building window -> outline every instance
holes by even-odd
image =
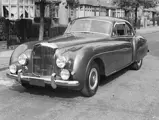
[[[23,0],[19,0],[19,4],[23,4]]]
[[[9,0],[2,0],[2,3],[5,4],[9,4]]]
[[[10,19],[14,19],[27,18],[29,19],[34,18],[34,1],[32,0],[2,0],[2,7],[3,5],[2,9],[3,13],[2,11],[3,14],[2,14],[5,18]]]
[[[25,18],[29,18],[29,11],[28,6],[25,6],[24,13],[25,11]]]
[[[11,6],[10,11],[11,19],[17,19],[18,17],[17,16],[18,14],[17,10],[17,6]]]
[[[28,0],[24,0],[24,5],[28,5]]]
[[[21,5],[19,8],[19,18],[23,18],[24,14],[23,16],[23,7]]]
[[[47,5],[45,7],[45,15],[43,16],[47,17],[50,17],[50,7],[51,6]],[[40,5],[38,5],[40,4],[36,5],[35,11],[35,15],[36,17],[40,17]],[[56,12],[59,12],[56,10],[56,6],[54,11],[53,9],[53,12],[55,12],[53,16],[55,17],[55,14],[57,18]]]
[[[17,0],[10,0],[10,4],[17,4]]]

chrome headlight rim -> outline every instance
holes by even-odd
[[[24,54],[21,54],[18,58],[18,63],[21,65],[26,65],[27,63],[27,59],[28,59],[27,55],[23,53]]]
[[[62,69],[60,73],[61,78],[66,81],[67,80],[69,80],[71,74],[70,74],[69,70],[65,69]]]
[[[66,66],[67,60],[68,59],[64,56],[60,56],[56,59],[56,63],[57,67],[61,68],[62,69]]]
[[[17,71],[17,65],[13,64],[9,66],[9,69],[10,73],[15,74]]]

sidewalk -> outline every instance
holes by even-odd
[[[154,26],[156,27],[150,26],[152,27],[141,28],[136,30],[137,33],[145,35],[143,34],[150,34],[156,32],[158,32],[159,30],[159,26]]]
[[[1,71],[8,68],[9,60],[10,57],[13,51],[14,50],[2,50],[0,47],[0,71]],[[156,27],[150,27],[138,29],[137,28],[136,32],[142,35],[146,34],[150,34],[156,32],[158,32],[159,30],[159,26],[154,26]]]

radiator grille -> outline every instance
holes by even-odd
[[[34,48],[32,53],[33,73],[37,75],[43,76],[47,76],[52,74],[53,70],[54,56],[55,50],[53,48],[45,47],[47,46],[36,45]]]

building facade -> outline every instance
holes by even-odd
[[[6,18],[9,19],[14,19],[12,20],[23,18],[29,19],[33,19],[35,16],[35,7],[34,0],[2,0],[0,1],[1,3],[1,15]]]
[[[124,17],[124,11],[120,9],[117,9],[117,7],[112,5],[111,2],[111,0],[79,0],[79,7],[75,8],[72,7],[72,4],[68,4],[67,6],[68,18],[71,20],[75,18],[89,16],[105,16],[120,17]],[[39,17],[40,15],[40,10],[39,5],[35,4],[35,0],[0,0],[0,8],[1,16],[2,16],[8,19],[14,19],[12,20],[24,18],[27,19],[32,19],[35,17]],[[55,7],[54,12],[54,17],[58,18],[60,13],[59,12],[59,4],[57,4],[53,7]],[[45,17],[50,17],[50,6],[48,3],[45,8]],[[62,1],[60,0],[54,0],[57,1]],[[69,1],[68,3],[70,3]]]

